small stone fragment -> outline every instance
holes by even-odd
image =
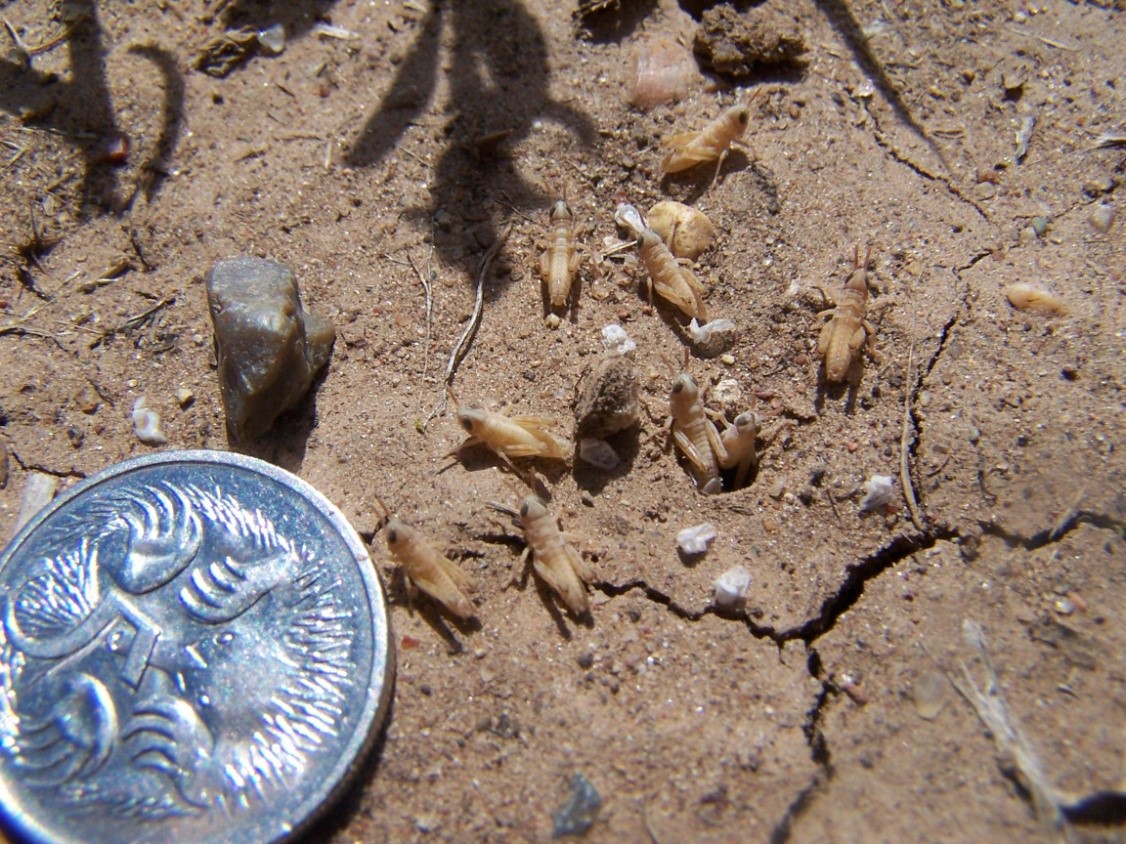
[[[52,501],[58,488],[58,480],[53,476],[31,470],[27,476],[21,496],[20,507],[14,527],[14,533],[18,533],[40,510]]]
[[[681,530],[677,535],[677,543],[679,551],[686,556],[697,556],[705,553],[717,536],[717,531],[714,525],[707,523],[703,523]]]
[[[780,500],[783,496],[786,490],[786,477],[781,475],[776,478],[768,489],[768,495],[775,500]]]
[[[140,396],[134,403],[131,416],[135,434],[143,444],[155,446],[167,444],[167,438],[161,428],[161,418],[158,412],[148,407],[146,396]]]
[[[1037,237],[1043,237],[1050,226],[1051,222],[1051,218],[1047,216],[1035,216],[1031,222],[1031,226]]]
[[[735,322],[724,318],[716,319],[701,325],[694,317],[690,322],[688,329],[693,345],[699,355],[703,357],[714,357],[723,353],[729,348],[734,340],[736,329]]]
[[[278,416],[301,401],[316,374],[330,358],[335,332],[328,319],[303,309],[295,279],[290,269],[275,261],[253,257],[238,257],[219,261],[206,277],[208,297],[218,351],[221,393],[231,436],[237,440],[251,440],[269,430]]]
[[[937,671],[930,671],[918,677],[912,685],[912,694],[918,715],[925,720],[934,720],[945,706],[947,679],[943,674]]]
[[[602,341],[604,348],[622,355],[628,354],[636,349],[636,344],[619,324],[613,323],[602,328]]]
[[[694,41],[694,49],[702,64],[718,73],[741,79],[750,78],[761,65],[798,64],[808,48],[797,18],[789,12],[787,4],[776,5],[767,4],[742,11],[729,4],[721,4],[705,11]]]
[[[1026,310],[1045,315],[1058,315],[1067,312],[1062,299],[1055,295],[1045,290],[1023,282],[1018,282],[1005,287],[1003,291],[1012,306],[1019,310]]]
[[[269,55],[279,55],[284,51],[286,44],[286,34],[284,25],[279,22],[269,27],[261,30],[256,33],[256,39],[263,52]]]
[[[1101,233],[1106,234],[1110,229],[1113,224],[1116,215],[1114,206],[1105,202],[1100,202],[1092,211],[1090,217],[1090,221],[1093,227]]]
[[[185,409],[193,403],[195,398],[193,392],[189,389],[185,387],[180,387],[176,393],[176,399],[179,406],[183,409]]]
[[[605,471],[611,471],[620,465],[621,461],[614,449],[605,440],[590,438],[584,438],[579,441],[579,457],[585,462]]]
[[[561,318],[556,313],[550,313],[545,318],[545,324],[549,329],[556,330],[561,326],[562,322]]]
[[[714,226],[708,217],[699,210],[675,201],[663,201],[655,204],[650,210],[648,216],[649,225],[661,238],[676,257],[694,260],[711,246],[714,241],[716,233]]]
[[[865,484],[866,493],[860,505],[860,513],[866,513],[881,509],[891,503],[895,495],[895,479],[891,476],[872,475]]]
[[[571,794],[567,801],[557,810],[553,817],[553,839],[570,835],[580,836],[588,832],[595,822],[602,805],[602,799],[598,792],[582,773],[575,773],[571,782]]]
[[[733,609],[743,604],[747,594],[752,580],[750,572],[742,566],[738,565],[723,573],[714,583],[716,606],[722,609]]]
[[[638,375],[631,359],[615,353],[609,353],[590,371],[583,377],[578,398],[575,405],[576,439],[603,439],[628,428],[637,422],[640,414]]]

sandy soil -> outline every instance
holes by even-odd
[[[981,685],[985,668],[961,635],[966,619],[983,625],[1003,696],[1060,801],[1121,785],[1126,757],[1126,469],[1122,452],[1126,225],[1094,226],[1091,214],[1122,206],[1126,18],[1108,2],[796,1],[781,14],[806,40],[805,63],[701,82],[680,102],[644,112],[627,107],[632,50],[662,34],[690,45],[699,22],[671,0],[612,4],[577,32],[569,5],[538,0],[424,4],[384,1],[74,3],[21,0],[0,10],[35,54],[29,71],[9,40],[1,65],[0,441],[10,457],[0,493],[0,536],[9,536],[28,472],[48,472],[67,484],[148,448],[134,437],[129,412],[141,394],[161,413],[170,447],[243,450],[292,470],[322,489],[355,523],[385,576],[392,572],[378,528],[377,495],[432,537],[477,579],[480,626],[454,626],[424,604],[392,608],[400,669],[389,729],[352,791],[308,835],[312,841],[544,841],[578,771],[604,798],[590,841],[845,841],[1056,840],[1069,833],[1039,819],[1021,774],[945,676],[964,662]],[[562,521],[596,569],[591,623],[576,623],[520,572],[518,533],[484,501],[518,502],[522,483],[483,451],[446,459],[463,435],[450,411],[432,419],[448,354],[472,310],[479,258],[509,221],[514,228],[487,280],[482,326],[454,381],[461,400],[555,416],[569,430],[576,382],[601,353],[600,328],[620,321],[634,340],[645,413],[616,473],[540,467]],[[630,256],[595,257],[621,237],[610,216],[621,198],[645,208],[665,197],[704,209],[720,233],[698,264],[710,311],[739,325],[730,360],[692,358],[688,370],[710,389],[732,378],[740,391],[727,410],[756,409],[768,427],[788,421],[748,489],[703,497],[664,442],[668,390],[685,343],[677,316],[637,291],[644,272]],[[202,277],[217,259],[238,254],[269,256],[293,267],[307,304],[331,316],[339,332],[332,360],[308,400],[253,445],[227,442]],[[856,386],[823,386],[816,357],[821,285],[832,295],[848,276],[857,244],[871,247],[875,337]],[[700,127],[741,96],[752,103],[748,150],[731,155],[714,185],[711,171],[659,182],[660,138]],[[585,263],[574,317],[546,328],[536,264],[551,202],[563,195],[575,211]],[[279,22],[289,34],[280,56],[255,55],[221,79],[191,69],[195,55],[228,28]],[[903,454],[919,507],[913,519],[900,490],[893,513],[858,514],[866,478],[899,474]],[[754,576],[745,612],[717,613],[711,604],[714,578],[738,563]],[[1062,298],[1065,315],[1015,311],[1001,290],[1023,280]],[[704,558],[687,566],[674,550],[677,530],[707,520],[720,536]],[[1073,811],[1080,840],[1120,840],[1125,812],[1112,794],[1105,825]],[[117,137],[129,138],[128,160],[114,162]],[[422,277],[433,278],[429,325]],[[317,22],[356,34],[326,38]]]

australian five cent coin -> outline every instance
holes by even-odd
[[[391,692],[394,658],[384,595],[367,553],[345,518],[324,496],[294,475],[257,459],[221,452],[167,452],[126,461],[76,486],[30,521],[0,556],[0,807],[6,827],[20,838],[46,842],[276,842],[306,826],[339,792],[381,726]]]

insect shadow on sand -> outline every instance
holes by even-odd
[[[419,27],[419,34],[382,101],[370,117],[345,158],[350,165],[368,167],[378,164],[391,153],[406,130],[429,106],[437,88],[444,28],[452,28],[452,53],[448,70],[449,95],[444,133],[449,139],[434,169],[430,206],[417,216],[435,221],[435,247],[445,262],[462,265],[471,278],[481,250],[496,239],[498,222],[489,211],[501,202],[520,208],[546,207],[555,197],[545,196],[501,150],[525,139],[541,119],[562,124],[585,148],[595,144],[594,124],[586,114],[550,96],[550,70],[544,35],[531,15],[516,0],[479,0],[475,2],[433,2]],[[502,265],[494,275],[498,278],[511,278]],[[569,149],[558,149],[557,160],[570,155]]]
[[[24,124],[54,132],[76,147],[84,156],[84,172],[80,208],[85,215],[102,210],[120,214],[128,211],[135,195],[119,196],[118,164],[108,153],[110,144],[128,141],[116,122],[107,76],[107,49],[103,41],[95,0],[71,0],[70,21],[65,37],[71,73],[68,82],[33,68],[35,48],[31,47],[20,62],[0,57],[0,110],[22,117]],[[156,45],[134,45],[128,52],[152,61],[161,76],[164,91],[161,123],[152,159],[142,163],[139,189],[150,199],[159,191],[168,162],[180,135],[184,101],[184,84],[174,56]]]

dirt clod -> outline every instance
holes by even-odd
[[[630,358],[610,351],[581,381],[579,396],[575,404],[576,439],[602,439],[629,428],[637,422],[640,414],[638,373]]]
[[[704,65],[718,73],[741,79],[751,78],[757,69],[764,65],[793,64],[800,61],[808,49],[799,21],[786,12],[786,4],[766,4],[740,12],[730,5],[720,5],[706,11],[695,37],[694,49]]]

